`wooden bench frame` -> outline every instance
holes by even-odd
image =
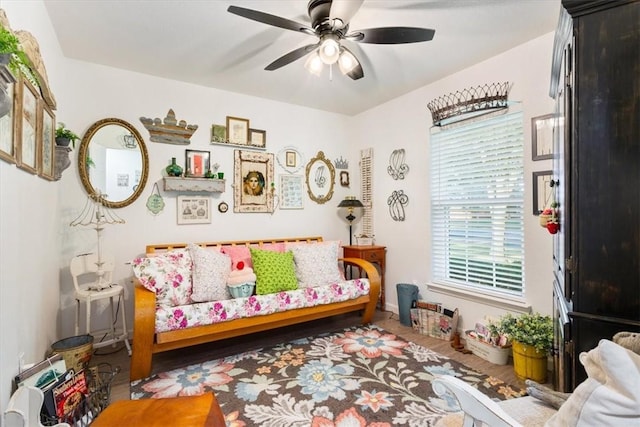
[[[157,333],[155,331],[155,318],[156,310],[155,293],[144,288],[136,279],[134,289],[134,321],[132,351],[130,371],[130,380],[137,380],[150,376],[151,372],[153,354],[272,329],[351,312],[362,310],[362,325],[371,323],[379,298],[381,279],[376,267],[368,261],[356,258],[341,258],[342,265],[354,265],[364,271],[370,282],[370,294],[351,300],[291,310],[270,314],[232,320],[219,323]],[[273,243],[296,242],[321,242],[323,237],[302,237],[259,240],[198,243],[201,247],[248,246],[260,246]],[[151,245],[146,246],[146,253],[149,254],[187,247],[186,243]]]

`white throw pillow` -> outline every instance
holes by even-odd
[[[231,271],[231,257],[214,249],[206,249],[194,244],[187,245],[193,261],[193,288],[191,299],[196,302],[201,302],[222,300],[226,300],[232,298],[226,286],[228,277]]]
[[[294,245],[290,247],[293,253],[296,273],[299,288],[325,285],[333,283],[340,283],[343,279],[338,264],[338,259],[339,241],[331,241]]]
[[[577,427],[596,426],[637,427],[640,423],[640,355],[635,353],[608,340],[603,339],[595,349],[580,354],[580,359],[589,377],[578,386],[567,400],[553,417],[549,419],[545,426],[550,427]]]

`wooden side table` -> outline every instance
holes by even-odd
[[[342,246],[343,250],[343,257],[348,258],[358,258],[363,259],[379,266],[381,279],[381,285],[380,304],[381,310],[385,311],[385,284],[384,279],[385,269],[386,247],[373,245],[363,246],[353,245]],[[357,275],[361,274],[360,269]]]

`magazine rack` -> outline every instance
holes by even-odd
[[[111,384],[113,379],[120,371],[119,367],[112,368],[110,364],[106,363],[101,363],[96,366],[90,367],[86,370],[86,376],[88,392],[74,409],[62,417],[56,417],[41,413],[41,421],[43,426],[56,426],[60,423],[65,423],[77,427],[87,427],[99,414],[103,410],[109,405],[110,401]]]

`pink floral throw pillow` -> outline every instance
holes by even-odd
[[[133,270],[136,277],[145,288],[156,293],[156,301],[158,305],[177,306],[183,305],[191,303],[192,283],[192,259],[188,250],[183,249],[166,252],[152,257],[146,257],[136,258],[133,262]]]

